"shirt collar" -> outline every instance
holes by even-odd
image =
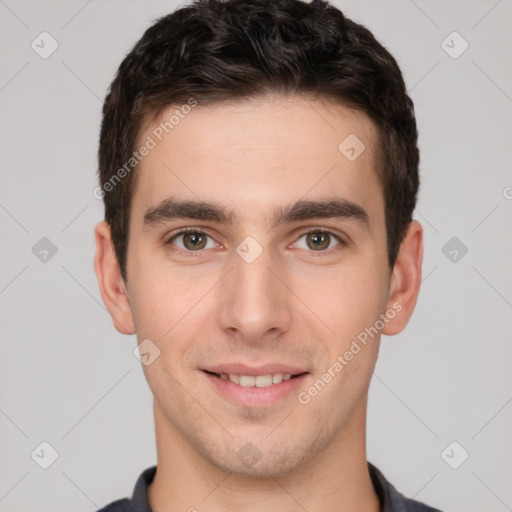
[[[380,512],[404,512],[408,511],[406,499],[389,483],[381,472],[374,466],[368,462],[370,476],[381,505]],[[156,472],[157,466],[152,466],[142,472],[136,482],[130,505],[130,512],[152,512],[149,504],[148,495],[148,487],[152,482]]]

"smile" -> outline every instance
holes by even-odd
[[[258,371],[259,375],[251,375],[250,370],[246,373],[225,372],[217,372],[209,370],[203,370],[203,375],[207,378],[214,393],[223,399],[240,406],[253,408],[268,407],[295,396],[304,385],[305,379],[311,375],[307,372],[293,373]]]
[[[286,373],[288,374],[279,373],[260,375],[239,375],[241,374],[212,373],[217,377],[224,380],[228,380],[237,385],[244,387],[254,387],[263,388],[278,384],[289,379],[297,377],[302,374],[295,374]]]

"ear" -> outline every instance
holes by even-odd
[[[419,292],[421,281],[421,271],[423,256],[423,230],[421,224],[416,221],[412,221],[409,225],[400,247],[398,255],[391,276],[387,307],[388,311],[395,310],[395,316],[386,323],[381,333],[387,335],[392,335],[397,334],[405,328],[414,310]]]
[[[112,318],[114,326],[121,334],[135,334],[135,327],[129,301],[128,293],[126,285],[123,280],[113,245],[110,226],[104,220],[96,226],[95,231],[96,252],[94,262],[94,266],[99,285],[100,291],[103,301],[109,312]]]

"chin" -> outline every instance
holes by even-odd
[[[294,473],[321,451],[325,443],[318,438],[307,441],[298,439],[286,442],[281,438],[271,443],[263,437],[260,441],[247,439],[236,441],[232,439],[223,447],[210,445],[203,455],[211,464],[226,472],[253,479],[272,479]]]

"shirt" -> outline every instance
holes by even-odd
[[[380,512],[442,512],[436,509],[417,501],[405,497],[397,491],[393,485],[389,483],[381,472],[374,466],[368,462],[370,476],[381,505]],[[148,487],[152,482],[156,472],[157,466],[152,466],[143,471],[136,482],[131,500],[128,498],[121,499],[111,503],[97,512],[152,512],[149,503],[147,493]]]

